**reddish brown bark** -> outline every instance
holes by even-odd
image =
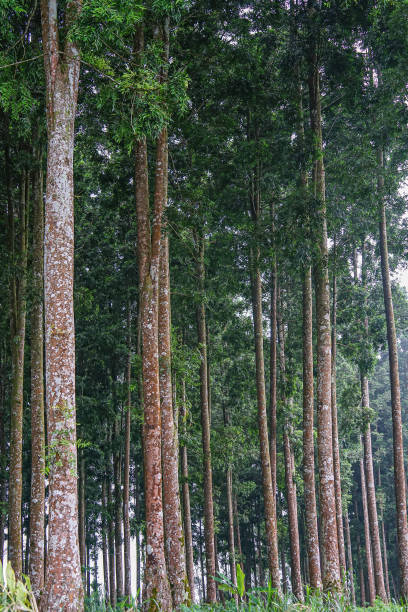
[[[337,529],[333,458],[331,402],[331,341],[330,318],[330,296],[328,274],[327,228],[325,194],[325,175],[323,157],[320,88],[320,80],[315,40],[312,41],[309,63],[309,81],[310,120],[314,143],[314,164],[313,173],[314,193],[316,201],[316,222],[315,239],[317,252],[314,264],[314,273],[316,292],[317,358],[317,406],[318,428],[318,463],[319,467],[321,538],[320,545],[323,558],[323,586],[325,590],[339,590],[341,585]]]
[[[403,600],[408,601],[408,535],[406,497],[406,486],[402,426],[400,388],[397,344],[393,305],[389,266],[387,231],[387,225],[384,194],[384,178],[383,174],[384,166],[383,149],[378,149],[378,180],[379,212],[380,218],[379,225],[381,264],[385,312],[386,316],[389,359],[393,431],[394,475],[396,503],[398,550],[398,555],[400,575],[400,593]]]
[[[33,250],[32,261],[33,289],[31,323],[31,454],[32,458],[31,469],[30,531],[30,541],[29,574],[34,595],[38,600],[44,584],[44,538],[45,504],[45,444],[43,362],[43,247],[44,222],[43,199],[43,182],[42,169],[37,169],[33,178]]]
[[[319,538],[318,532],[316,500],[315,480],[314,443],[314,408],[313,369],[312,298],[311,268],[307,267],[304,273],[303,290],[303,472],[305,507],[306,541],[308,559],[310,584],[312,588],[318,589],[322,588],[320,561]]]
[[[165,559],[162,488],[160,395],[159,378],[158,329],[158,286],[162,214],[164,199],[164,179],[167,142],[167,130],[163,129],[158,138],[156,152],[156,167],[153,227],[150,233],[148,177],[146,142],[144,138],[136,143],[136,168],[135,173],[137,218],[138,222],[138,247],[140,294],[140,303],[142,338],[142,360],[144,415],[143,431],[146,523],[146,557],[143,602],[155,609],[171,610],[172,604]]]
[[[365,540],[366,562],[367,567],[368,589],[369,602],[372,607],[374,605],[375,597],[375,587],[373,566],[371,544],[368,512],[367,499],[366,484],[363,458],[361,458],[360,461],[361,487],[362,504],[363,510],[364,532]]]
[[[49,515],[49,533],[45,587],[41,604],[43,611],[62,609],[76,612],[83,608],[83,591],[81,577],[78,538],[78,518],[75,389],[75,337],[73,303],[74,220],[73,201],[73,161],[74,127],[79,75],[79,50],[67,32],[78,17],[81,7],[81,0],[72,0],[65,15],[63,48],[59,41],[60,20],[56,0],[41,0],[41,12],[46,84],[48,145],[45,219],[45,325],[48,447],[50,456]]]
[[[182,482],[184,526],[185,541],[186,559],[186,568],[190,590],[190,597],[193,604],[195,600],[194,577],[194,563],[192,537],[191,512],[190,503],[189,478],[188,467],[188,452],[186,442],[181,447],[181,466]],[[186,396],[185,381],[183,378],[182,385],[182,399],[180,413],[180,417],[184,430],[184,435],[186,432]]]
[[[360,600],[361,606],[364,606],[366,601],[365,590],[364,568],[363,567],[361,549],[360,533],[358,529],[357,534],[357,553],[359,570],[360,590]],[[357,505],[357,501],[355,501],[356,518],[358,521]]]
[[[216,603],[216,586],[214,578],[216,574],[216,564],[214,542],[214,519],[212,477],[211,449],[210,438],[211,432],[210,428],[207,359],[206,312],[205,314],[204,291],[205,274],[204,259],[205,242],[203,237],[198,237],[198,244],[199,258],[197,264],[197,270],[201,297],[197,312],[198,339],[201,362],[200,363],[200,384],[201,414],[203,457],[204,483],[204,528],[207,584],[206,603]]]
[[[161,241],[160,252],[158,333],[159,338],[160,374],[161,430],[162,434],[163,492],[166,561],[174,609],[178,608],[182,605],[188,605],[190,600],[185,560],[184,539],[182,524],[178,467],[179,462],[178,449],[178,419],[175,413],[177,404],[173,406],[171,372],[171,353],[170,330],[171,325],[170,304],[169,242],[167,233],[163,233]],[[167,202],[167,168],[164,172],[164,202]],[[165,163],[167,167],[167,158]]]
[[[336,367],[337,345],[337,281],[335,273],[333,276],[333,284],[332,299],[333,303],[332,312],[332,336],[331,359],[331,402],[332,424],[333,462],[335,495],[337,532],[340,568],[342,580],[344,580],[346,568],[345,548],[343,526],[342,496],[341,483],[341,472],[338,430],[337,405],[337,382]],[[336,257],[336,242],[334,239],[334,257]]]
[[[18,235],[16,236],[14,219],[15,211],[10,197],[8,201],[9,211],[9,244],[11,258],[10,293],[10,328],[12,376],[10,410],[11,414],[10,431],[9,497],[9,525],[8,558],[15,572],[17,578],[21,578],[22,568],[21,506],[22,498],[22,451],[24,358],[26,315],[27,252],[27,175],[24,170],[21,177],[19,207],[17,212],[18,218]]]

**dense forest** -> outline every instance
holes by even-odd
[[[408,601],[407,451],[408,447],[408,0],[40,0],[0,0],[0,611],[215,610],[407,610]]]

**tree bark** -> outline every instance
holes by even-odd
[[[209,402],[208,387],[206,319],[204,296],[205,269],[204,264],[204,252],[205,246],[204,237],[200,236],[198,240],[198,248],[199,256],[197,268],[201,298],[197,311],[198,341],[201,360],[200,365],[200,389],[203,456],[204,484],[204,527],[206,562],[207,588],[206,601],[210,603],[216,603],[216,586],[214,578],[216,573],[216,564],[214,542],[214,519],[211,452],[210,437]]]
[[[44,585],[44,537],[45,515],[45,434],[44,411],[43,333],[43,260],[44,254],[43,247],[44,225],[43,196],[43,182],[42,169],[38,168],[35,172],[33,178],[33,252],[32,261],[33,289],[31,323],[31,454],[32,458],[31,469],[30,531],[30,545],[29,572],[33,593],[38,601]],[[37,162],[41,162],[40,155]]]
[[[195,600],[194,585],[194,566],[193,549],[192,536],[191,513],[190,500],[187,446],[185,442],[181,447],[181,464],[184,522],[185,545],[186,555],[186,567],[190,591],[190,597],[193,604]],[[183,378],[182,383],[182,399],[180,413],[180,418],[183,425],[184,435],[186,434],[186,396],[185,381]]]
[[[313,173],[314,193],[316,201],[316,247],[317,251],[314,264],[314,273],[316,292],[317,358],[317,406],[318,428],[318,462],[319,468],[321,537],[320,545],[323,558],[323,586],[326,591],[339,590],[341,585],[336,516],[336,504],[334,482],[331,403],[331,344],[330,321],[330,296],[328,274],[327,228],[325,194],[325,175],[323,159],[321,109],[320,90],[320,80],[315,40],[313,38],[309,67],[310,122],[314,141],[314,166]]]
[[[305,507],[306,543],[309,566],[310,586],[315,589],[322,588],[320,561],[319,539],[317,517],[315,482],[314,439],[314,408],[313,353],[313,335],[312,328],[313,322],[311,269],[309,265],[304,272],[303,291],[303,472]]]
[[[253,248],[250,256],[253,319],[255,342],[256,380],[258,412],[258,422],[264,503],[265,525],[267,539],[268,561],[271,583],[274,588],[280,590],[280,581],[278,547],[275,494],[273,490],[268,437],[268,427],[266,411],[265,381],[264,368],[263,341],[262,304],[262,290],[259,263],[260,253],[257,245],[254,252]]]
[[[349,520],[348,513],[347,511],[344,518],[345,520],[345,525],[346,543],[347,551],[348,573],[348,581],[350,586],[349,588],[352,602],[353,606],[356,606],[355,588],[354,581],[354,576],[353,563],[351,542]]]
[[[156,167],[153,227],[150,233],[147,155],[146,139],[136,142],[136,168],[135,173],[137,218],[138,222],[138,246],[141,324],[142,332],[142,355],[144,418],[143,430],[146,524],[146,557],[143,601],[154,609],[170,610],[172,605],[170,588],[165,561],[162,486],[161,431],[158,332],[158,287],[162,214],[164,198],[165,163],[167,154],[167,129],[163,128],[158,138],[156,150]]]
[[[342,499],[340,453],[339,449],[338,428],[337,405],[337,382],[336,367],[337,345],[337,282],[335,270],[333,275],[332,308],[332,337],[331,360],[331,404],[332,426],[333,461],[336,515],[337,535],[338,541],[339,559],[341,576],[343,580],[345,579],[346,569],[345,546],[344,541],[343,522]],[[334,239],[334,257],[336,257],[336,242]]]
[[[289,416],[293,410],[293,402],[292,398],[287,398],[286,393],[287,380],[286,375],[285,334],[282,313],[282,302],[280,301],[280,308],[278,316],[279,339],[280,376],[282,392],[281,400],[285,417],[283,436],[284,452],[286,494],[288,511],[289,537],[291,557],[291,573],[292,591],[298,601],[303,602],[304,600],[301,574],[299,533],[297,509],[297,502],[296,485],[294,479],[294,464],[290,439],[292,433],[292,424]]]
[[[132,409],[131,396],[131,357],[132,353],[131,334],[131,308],[129,303],[128,308],[128,349],[126,373],[126,381],[127,395],[126,402],[125,425],[124,461],[123,476],[123,511],[124,555],[124,595],[129,604],[131,600],[131,571],[130,532],[129,502],[130,488],[130,446],[131,424],[131,413]]]
[[[108,544],[107,543],[107,509],[106,486],[106,482],[105,477],[102,482],[102,513],[101,517],[102,529],[102,558],[103,562],[104,590],[104,597],[106,604],[110,599],[109,576]]]
[[[110,468],[107,484],[107,495],[108,517],[108,548],[109,566],[110,604],[115,609],[117,600],[116,597],[116,580],[115,557],[115,536],[114,529],[115,531],[114,516],[114,506],[112,496],[112,488],[110,478],[111,470]]]
[[[241,541],[241,533],[239,521],[238,505],[237,500],[237,496],[238,495],[234,494],[233,498],[234,518],[236,537],[238,560],[242,568],[243,560],[243,555]]]
[[[368,514],[367,497],[365,475],[363,457],[360,460],[361,485],[361,489],[363,513],[366,557],[369,597],[369,602],[372,607],[375,601],[375,587],[373,567],[371,544],[369,522]]]
[[[10,196],[8,201],[9,209],[9,240],[11,261],[10,294],[11,301],[10,320],[11,353],[12,363],[12,382],[10,408],[11,417],[10,430],[9,498],[9,527],[8,556],[17,578],[21,578],[22,570],[22,507],[22,446],[23,424],[23,395],[26,312],[27,254],[27,212],[28,208],[26,183],[28,179],[26,171],[23,171],[21,176],[19,209],[18,210],[18,237],[15,232],[14,207]],[[18,244],[16,249],[17,237]]]
[[[115,449],[113,460],[114,486],[114,524],[115,558],[116,580],[116,596],[118,602],[122,600],[124,596],[123,567],[122,526],[122,503],[121,480],[121,453],[120,449]],[[115,389],[115,381],[114,379],[113,384]],[[114,405],[116,403],[114,399]]]
[[[229,553],[229,558],[231,581],[235,586],[237,585],[236,568],[235,551],[234,528],[233,502],[232,481],[232,469],[230,466],[227,471],[227,496],[228,518],[228,531]],[[238,603],[238,598],[236,594],[234,596],[237,605]]]
[[[369,422],[363,435],[364,449],[364,458],[367,493],[368,513],[370,526],[372,550],[376,595],[386,602],[387,598],[385,586],[381,550],[380,538],[378,522],[377,508],[373,464],[371,440],[371,430]],[[369,410],[369,390],[367,377],[363,376],[361,381],[362,387],[362,398],[363,410]]]
[[[276,498],[277,479],[276,478],[276,445],[277,425],[276,421],[277,395],[277,302],[277,271],[276,254],[274,251],[273,255],[271,287],[270,324],[270,455],[272,486],[273,492]],[[272,233],[274,241],[274,206],[272,202],[271,208],[272,224]]]
[[[79,79],[79,50],[67,32],[78,18],[82,0],[72,0],[65,16],[63,49],[59,41],[59,18],[56,0],[41,0],[41,10],[46,86],[48,144],[45,219],[45,325],[48,447],[51,457],[49,480],[49,532],[45,586],[41,604],[42,610],[64,610],[77,612],[83,608],[83,590],[79,557],[77,479],[75,385],[75,337],[73,303],[74,222],[73,195],[73,161],[74,125]]]
[[[378,151],[378,180],[379,212],[380,218],[379,225],[381,264],[384,300],[387,328],[391,393],[391,397],[393,432],[394,469],[397,523],[398,553],[400,576],[400,593],[404,601],[408,601],[408,535],[406,497],[406,486],[403,443],[400,390],[397,343],[389,267],[386,212],[385,208],[383,171],[384,163],[383,151],[380,147]]]
[[[159,336],[161,423],[162,441],[163,493],[166,562],[173,602],[173,608],[177,609],[182,605],[188,605],[190,600],[185,560],[184,539],[182,524],[178,467],[179,462],[178,425],[178,420],[175,416],[176,403],[173,407],[171,372],[171,348],[170,331],[171,327],[170,300],[169,243],[167,234],[163,233],[161,241],[160,252],[158,332]],[[167,172],[165,168],[164,175],[164,206],[167,200]],[[164,165],[167,166],[167,157]]]

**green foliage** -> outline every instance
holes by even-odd
[[[36,601],[31,589],[31,585],[28,576],[23,576],[23,580],[16,580],[14,572],[9,561],[4,572],[2,564],[0,560],[0,610],[3,612],[38,612]]]

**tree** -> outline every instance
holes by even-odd
[[[45,583],[41,604],[42,610],[54,610],[60,608],[75,611],[83,608],[83,593],[79,555],[78,529],[77,466],[75,392],[75,342],[73,300],[73,272],[74,240],[73,213],[73,162],[74,128],[79,76],[79,49],[67,34],[78,18],[81,8],[81,0],[74,0],[65,14],[63,24],[59,21],[57,0],[44,0],[41,5],[41,11],[46,89],[47,133],[48,137],[45,218],[45,270],[44,277],[45,299],[45,340],[48,454],[49,466],[49,534]]]

